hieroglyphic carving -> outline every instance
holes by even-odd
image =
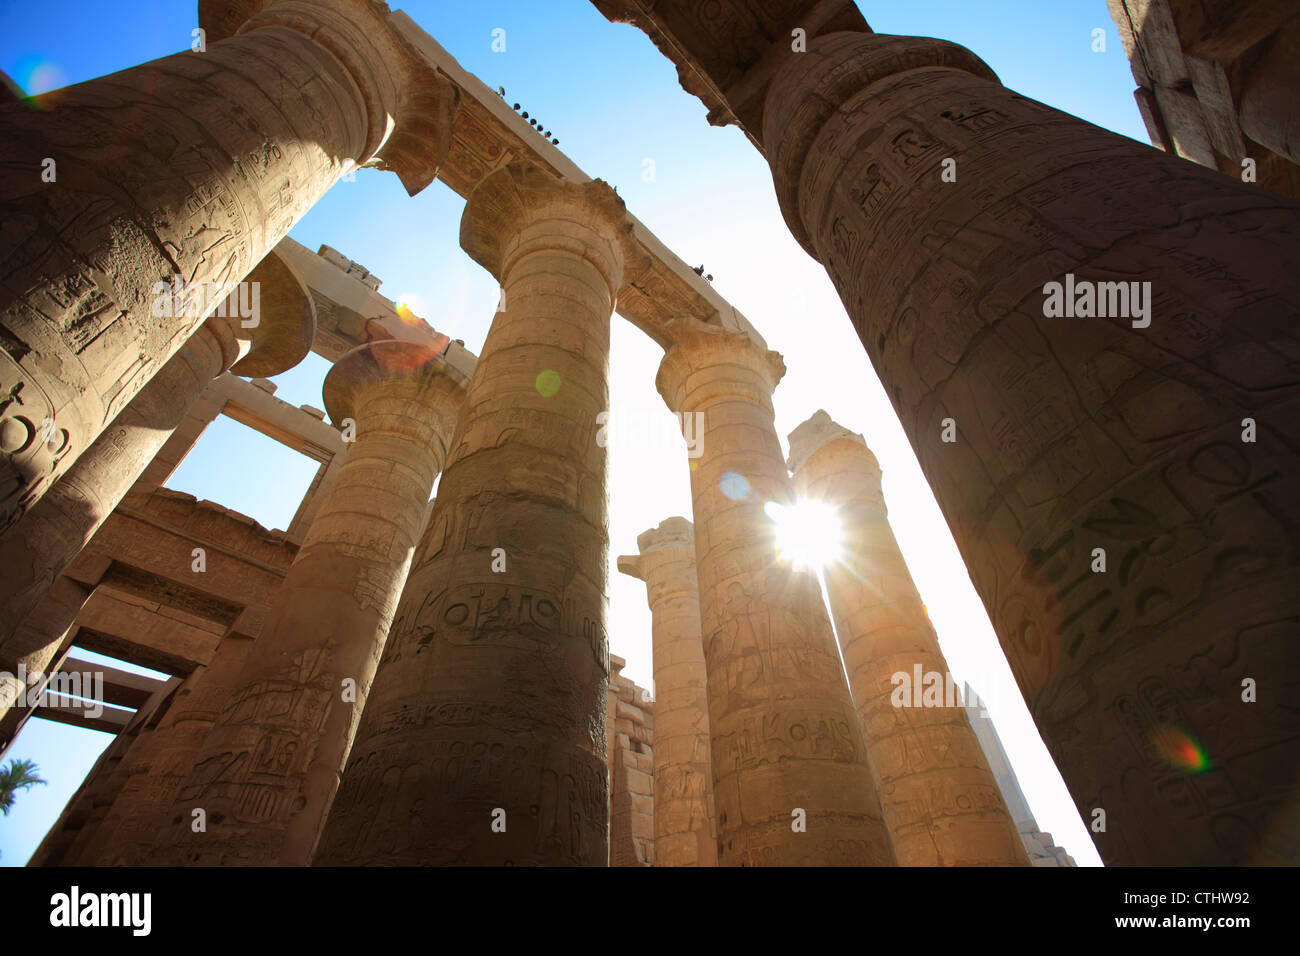
[[[606,456],[596,439],[596,417],[607,401],[609,322],[628,244],[622,204],[604,183],[563,184],[539,170],[508,166],[484,180],[466,207],[461,244],[500,279],[509,308],[497,313],[479,358],[453,438],[451,457],[410,576],[317,857],[316,863],[527,864],[605,865],[608,861],[608,792],[605,725],[608,637],[604,621],[607,532],[605,501]],[[556,376],[559,390],[539,389],[538,376],[544,369]],[[507,813],[504,832],[493,832],[491,815],[498,807]],[[505,552],[504,566],[493,568],[497,548]]]
[[[744,335],[681,322],[673,330],[677,339],[661,364],[656,384],[672,412],[704,413],[710,438],[691,471],[700,602],[720,865],[752,864],[759,847],[772,850],[771,861],[788,866],[794,862],[884,864],[894,862],[858,726],[823,602],[811,574],[779,560],[772,526],[755,502],[789,502],[792,490],[773,425],[772,392],[785,370],[782,360]],[[862,856],[849,862],[833,849],[835,838],[866,849]],[[729,495],[723,477],[732,472],[745,474],[744,494]],[[808,832],[793,831],[789,817],[797,806],[807,812]]]
[[[763,134],[784,214],[798,238],[826,265],[912,441],[1040,728],[1081,811],[1121,809],[1130,825],[1094,836],[1107,862],[1209,864],[1295,857],[1297,834],[1266,834],[1267,823],[1290,798],[1277,783],[1300,766],[1300,740],[1269,703],[1242,705],[1240,680],[1265,674],[1284,698],[1300,686],[1295,666],[1273,626],[1297,619],[1293,543],[1299,440],[1293,408],[1294,370],[1262,357],[1297,353],[1293,316],[1300,302],[1290,240],[1300,207],[1156,153],[1002,89],[971,54],[938,41],[844,34],[820,38],[800,65],[780,73],[770,89]],[[1131,328],[1126,320],[1044,318],[1042,286],[1068,272],[1094,278],[1150,281],[1153,301],[1150,328]],[[1156,775],[1151,761],[1163,717],[1118,702],[1140,699],[1139,687],[1175,675],[1173,724],[1208,753],[1213,769],[1175,767]],[[919,127],[941,135],[962,169],[956,184],[940,182],[906,134]],[[1202,789],[1216,793],[1187,821],[1174,811]],[[1240,422],[1249,416],[1269,430],[1269,438],[1243,443]],[[938,422],[951,414],[959,422],[959,442],[939,443]],[[862,206],[885,176],[898,185],[878,206]],[[1088,568],[1091,548],[1106,547],[1111,564],[1104,575]],[[932,335],[935,319],[954,326],[955,340]],[[1261,752],[1270,752],[1273,771],[1256,772]]]
[[[345,170],[377,156],[412,189],[427,184],[425,156],[410,144],[406,125],[419,122],[422,134],[452,117],[427,107],[422,94],[449,83],[410,52],[375,5],[356,0],[307,0],[262,5],[249,28],[213,44],[199,57],[188,51],[37,98],[40,108],[13,101],[0,109],[4,166],[10,172],[3,218],[12,224],[0,246],[0,344],[9,359],[0,365],[0,394],[46,395],[57,428],[68,435],[57,460],[25,437],[23,425],[0,426],[0,526],[8,525],[69,466],[206,318],[206,314],[154,315],[155,285],[178,276],[186,283],[232,284],[241,281]],[[47,184],[36,174],[43,156],[56,159],[64,175]],[[304,33],[301,6],[319,7],[307,20],[324,24]]]
[[[165,832],[156,855],[159,860],[308,864],[387,637],[432,487],[464,395],[464,379],[427,346],[390,339],[359,346],[337,362],[325,380],[324,397],[333,419],[354,418],[357,434],[286,578],[275,605],[240,675],[239,689],[226,704],[175,801],[181,822]],[[200,837],[191,836],[183,823],[188,806],[204,806],[214,826]]]
[[[717,866],[717,844],[710,752],[709,713],[706,692],[708,678],[701,635],[699,596],[692,525],[685,518],[673,517],[637,537],[639,555],[618,558],[618,570],[644,580],[651,612],[655,673],[653,816],[656,866]]]

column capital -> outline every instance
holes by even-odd
[[[675,412],[696,411],[727,397],[743,397],[772,411],[772,392],[787,371],[782,356],[742,331],[726,329],[690,318],[680,318],[668,324],[668,332],[672,343],[660,365],[656,378],[656,387],[670,409]]]
[[[882,489],[882,471],[876,458],[866,444],[863,436],[837,423],[823,410],[819,410],[788,434],[790,452],[788,466],[800,491],[806,494],[812,492],[813,483],[821,485],[814,495],[833,505],[867,502],[885,510]]]
[[[455,422],[468,382],[464,372],[447,363],[445,356],[426,345],[396,340],[381,340],[361,345],[344,354],[326,376],[323,387],[323,398],[331,419],[337,425],[347,417],[358,421],[359,430],[368,402],[378,396],[406,399],[417,404],[422,411],[435,411],[447,419],[448,433]],[[412,419],[413,423],[424,421],[424,415]]]
[[[599,179],[581,183],[563,181],[531,164],[511,163],[484,179],[471,193],[461,221],[460,243],[465,252],[504,285],[513,266],[525,255],[546,249],[565,249],[589,262],[601,273],[614,299],[623,283],[623,265],[638,255],[631,233],[632,227],[624,202],[610,185]]]
[[[391,26],[389,7],[380,0],[199,0],[199,21],[211,43],[264,27],[280,27],[298,31],[335,56],[361,92],[369,116],[366,143],[359,165],[395,172],[411,196],[433,183],[451,147],[452,123],[461,96],[453,83]]]
[[[227,299],[225,320],[233,326],[238,337],[251,337],[249,352],[229,369],[234,375],[251,378],[265,378],[282,373],[298,365],[309,353],[317,332],[317,318],[313,299],[292,269],[274,251],[267,254],[243,282],[256,284],[256,325],[246,329],[237,307],[240,303],[241,292],[237,287]],[[246,294],[243,302],[251,301]]]
[[[657,526],[637,536],[638,554],[618,556],[617,567],[620,572],[651,584],[650,578],[659,569],[668,564],[689,563],[693,571],[695,554],[693,524],[682,516],[674,516],[666,519]]]
[[[932,67],[963,71],[998,84],[997,75],[968,49],[941,39],[856,32],[837,32],[813,38],[804,54],[790,58],[771,81],[764,106],[762,140],[772,173],[780,207],[787,224],[797,241],[815,259],[822,261],[810,238],[811,231],[804,222],[799,201],[803,171],[811,149],[826,123],[856,94],[884,78],[908,71]],[[841,148],[848,150],[860,148],[854,143],[844,143]]]
[[[692,522],[682,516],[673,516],[663,520],[656,528],[650,529],[637,536],[637,544],[641,555],[654,549],[674,547],[694,549],[694,534]]]

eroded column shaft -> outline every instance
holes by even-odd
[[[238,680],[175,798],[172,822],[164,828],[148,863],[304,865],[309,862],[362,711],[421,529],[433,481],[442,464],[463,392],[462,377],[425,346],[385,339],[356,348],[338,361],[325,380],[325,401],[335,424],[355,421],[355,439],[289,571]],[[193,832],[189,822],[194,807],[207,814],[207,832]]]
[[[402,118],[411,69],[379,6],[364,0],[270,0],[231,38],[0,108],[0,217],[8,226],[0,235],[0,526],[5,528],[35,503],[179,348],[205,317],[342,174],[355,164],[372,160],[391,136],[393,117]],[[157,284],[179,278],[195,306],[178,316],[153,315]]]
[[[1030,864],[1023,844],[960,699],[941,696],[937,702],[923,696],[914,675],[938,675],[944,689],[954,680],[887,519],[878,464],[861,439],[820,413],[789,436],[795,485],[802,498],[834,508],[843,533],[842,557],[824,568],[825,586],[886,823],[900,866],[1001,866]]]
[[[129,755],[131,762],[125,781],[101,824],[72,864],[90,866],[131,866],[147,863],[158,833],[168,823],[193,825],[194,816],[169,821],[177,791],[194,765],[200,748],[225,704],[238,691],[238,679],[253,643],[250,638],[233,632],[221,640],[211,661],[193,681],[193,685],[180,688],[166,715],[147,739],[140,740]]]
[[[1300,764],[1300,733],[1282,703],[1300,694],[1300,672],[1292,641],[1300,615],[1295,538],[1300,519],[1300,385],[1291,356],[1299,355],[1300,269],[1296,269],[1300,205],[1125,139],[1004,89],[970,52],[936,40],[839,33],[819,37],[778,72],[766,97],[763,138],[784,215],[796,236],[826,267],[912,443],[1043,737],[1085,819],[1099,809],[1128,822],[1093,835],[1107,864],[1192,865],[1290,861],[1300,855],[1300,833],[1283,828]],[[1091,283],[1092,310],[1080,286],[1067,311],[1053,316],[1048,297],[1077,281]],[[1273,690],[1249,705],[1241,699],[1247,678]],[[1106,571],[1093,571],[1098,547],[1106,552]]]
[[[0,581],[0,669],[23,660],[29,670],[41,659],[41,649],[55,645],[73,621],[80,606],[64,601],[46,601],[47,592],[127,494],[185,418],[213,378],[232,367],[238,375],[271,376],[293,367],[306,355],[315,333],[314,307],[289,269],[272,253],[249,276],[257,295],[245,299],[250,315],[241,314],[238,293],[200,327],[55,484],[14,526],[0,536],[0,566],[6,570]]]
[[[789,503],[793,492],[773,423],[772,392],[785,369],[779,356],[754,344],[746,335],[688,320],[675,323],[676,342],[661,364],[657,384],[671,411],[703,414],[702,453],[691,470],[696,556],[708,694],[719,865],[888,865],[894,862],[868,766],[864,743],[821,595],[812,574],[778,562],[773,522],[763,513],[766,502]]]
[[[608,775],[605,760],[606,687],[608,682],[606,452],[596,441],[596,416],[607,408],[610,319],[622,266],[622,204],[603,182],[567,186],[536,170],[508,167],[483,182],[469,200],[461,228],[461,245],[500,280],[504,297],[477,361],[447,467],[316,862],[320,864],[537,865],[606,865],[608,860]]]
[[[645,581],[651,612],[655,699],[654,728],[654,849],[656,866],[717,866],[716,824],[711,763],[706,669],[701,634],[699,594],[691,523],[683,518],[671,518],[638,537],[639,555],[618,558],[619,570]]]
[[[42,499],[0,541],[0,562],[6,570],[0,581],[0,665],[37,651],[38,647],[26,646],[29,640],[40,639],[40,647],[57,640],[71,619],[55,632],[23,635],[17,642],[19,628],[53,583],[81,551],[94,532],[111,513],[213,377],[230,365],[238,344],[228,327],[211,321],[198,330]]]

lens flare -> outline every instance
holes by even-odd
[[[424,312],[424,304],[421,298],[413,293],[404,293],[395,302],[395,309],[399,317],[405,324],[414,325],[420,322],[419,316]]]
[[[772,500],[764,504],[764,513],[775,523],[777,554],[801,569],[819,569],[838,561],[842,553],[842,529],[835,509],[824,502],[805,500],[786,506]]]
[[[1201,773],[1211,768],[1208,755],[1198,741],[1187,733],[1171,725],[1161,725],[1152,730],[1151,737],[1158,753],[1172,766],[1190,773]]]
[[[557,371],[547,369],[540,372],[537,376],[535,382],[535,387],[538,393],[544,397],[553,397],[559,390],[561,386],[561,377]]]
[[[33,55],[27,55],[20,59],[13,73],[13,79],[32,97],[66,85],[67,81],[65,74],[56,62]]]
[[[727,472],[720,477],[718,483],[719,491],[727,498],[734,501],[746,500],[750,493],[750,486],[748,481],[744,476],[734,472]]]

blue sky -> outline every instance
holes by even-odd
[[[674,68],[638,30],[608,23],[587,0],[409,0],[389,5],[404,10],[469,70],[541,120],[579,167],[617,186],[629,209],[685,261],[706,266],[718,288],[784,356],[789,370],[775,397],[781,438],[820,407],[845,426],[863,433],[882,464],[891,518],[954,673],[998,699],[989,708],[1037,819],[1082,864],[1097,863],[1097,856],[1017,693],[997,693],[1011,675],[916,461],[825,273],[792,241],[780,217],[766,164],[737,129],[708,127],[703,104],[679,89]],[[981,56],[1008,87],[1144,143],[1149,142],[1132,97],[1134,83],[1104,0],[858,0],[864,15],[877,32],[937,36],[963,44]],[[392,174],[364,170],[330,191],[290,233],[311,250],[328,243],[380,276],[387,297],[414,296],[429,324],[479,350],[498,299],[495,281],[459,250],[458,227],[464,201],[439,182],[410,199]],[[189,0],[0,0],[0,67],[30,93],[90,79],[189,48],[198,6]],[[167,485],[243,512],[269,527],[286,527],[314,472],[314,463],[227,419],[218,419]],[[23,792],[9,817],[0,818],[0,865],[22,865],[109,739],[105,735],[32,720],[8,756],[35,759],[50,785]],[[611,446],[611,558],[635,550],[635,535],[673,514],[691,515],[685,457],[671,449],[619,445]],[[661,351],[629,323],[614,320],[611,408],[616,417],[667,415],[652,383]],[[648,612],[642,583],[611,572],[610,650],[628,660],[627,675],[646,687],[652,680]],[[328,363],[315,356],[275,380],[285,401],[323,407],[320,388]],[[492,30],[506,30],[506,51],[492,52]],[[1106,52],[1092,51],[1095,29],[1105,30]]]

